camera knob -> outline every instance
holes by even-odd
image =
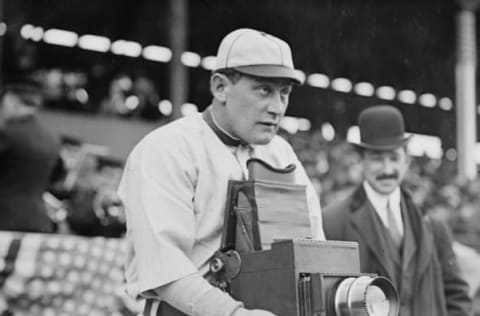
[[[219,258],[213,258],[210,263],[210,271],[214,273],[221,271],[224,267],[224,262]]]

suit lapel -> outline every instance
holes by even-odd
[[[393,272],[392,267],[385,255],[387,251],[387,246],[374,222],[375,219],[373,218],[375,210],[374,210],[372,205],[368,200],[362,186],[360,187],[354,195],[351,206],[351,210],[352,214],[351,219],[352,226],[359,232],[365,243],[379,263],[381,264],[386,271]]]
[[[402,212],[405,212],[409,222],[404,224],[411,227],[406,227],[404,245],[403,251],[402,270],[409,268],[413,260],[417,266],[416,273],[417,276],[422,276],[431,262],[433,238],[431,227],[424,221],[421,213],[413,203],[408,193],[402,190]],[[374,223],[375,210],[367,198],[362,186],[354,193],[350,207],[351,215],[350,220],[351,226],[360,236],[363,241],[358,241],[364,243],[381,266],[385,269],[386,277],[394,278],[395,274],[394,259],[387,257],[388,251],[386,244]],[[355,235],[350,235],[347,228],[347,237],[351,240],[357,240]]]
[[[410,213],[408,210],[407,205],[404,198],[402,193],[401,207],[404,225],[404,231],[403,254],[403,260],[402,270],[405,271],[408,267],[410,263],[413,259],[417,248],[416,243],[415,236],[412,227],[411,221],[412,221]]]
[[[417,270],[417,276],[422,276],[425,270],[431,262],[432,258],[432,253],[434,249],[434,243],[431,224],[425,221],[421,212],[412,201],[409,193],[402,190],[403,202],[406,208],[405,209],[408,213],[413,238],[413,242],[416,246],[416,251],[417,255],[412,257],[416,258]],[[413,260],[410,256],[409,261]]]

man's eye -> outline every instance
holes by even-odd
[[[267,86],[261,86],[259,89],[260,93],[264,95],[268,95],[271,91],[271,88]]]
[[[391,161],[396,162],[397,162],[401,159],[400,158],[399,156],[394,156],[390,157]]]

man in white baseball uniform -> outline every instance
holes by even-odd
[[[293,84],[303,83],[294,69],[290,47],[286,42],[274,36],[252,29],[238,29],[228,34],[222,41],[218,50],[216,68],[210,77],[210,88],[213,98],[211,105],[201,114],[188,116],[156,129],[141,140],[129,155],[119,189],[119,193],[126,209],[128,252],[126,269],[127,287],[131,295],[139,295],[147,299],[144,315],[165,315],[167,310],[177,310],[180,315],[272,315],[269,311],[245,309],[243,304],[215,287],[203,278],[208,269],[208,263],[215,251],[220,248],[228,181],[247,179],[246,160],[252,157],[260,158],[274,167],[283,168],[292,163],[296,165],[295,182],[306,186],[308,211],[311,227],[311,238],[324,239],[319,200],[304,170],[289,144],[283,139],[276,135],[280,122],[286,111]]]

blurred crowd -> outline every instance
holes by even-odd
[[[67,222],[66,227],[76,233],[87,235],[120,236],[123,232],[123,215],[115,193],[116,186],[122,171],[122,161],[114,161],[91,146],[83,144],[79,141],[64,140],[61,154],[65,163],[64,176],[52,186],[52,196],[47,197],[54,218],[59,224]],[[100,87],[101,93],[95,93],[87,83],[91,81],[85,73],[67,72],[56,69],[38,71],[34,75],[43,85],[46,107],[65,110],[90,112],[133,119],[152,120],[160,122],[171,113],[171,104],[161,104],[160,93],[149,77],[142,73],[126,73],[113,75]],[[414,157],[405,182],[406,188],[410,190],[416,202],[422,209],[446,220],[452,228],[459,240],[480,250],[480,224],[480,214],[477,210],[480,205],[480,180],[464,181],[456,177],[456,162],[445,158],[433,159],[426,156]],[[345,196],[361,180],[361,173],[358,154],[345,140],[336,139],[327,141],[320,130],[290,134],[285,131],[281,133],[293,146],[317,190],[323,206]]]
[[[125,219],[123,209],[116,192],[123,170],[123,161],[115,160],[108,156],[108,148],[84,143],[80,140],[64,137],[59,152],[64,167],[55,169],[55,179],[44,196],[49,217],[54,223],[56,232],[77,235],[79,244],[88,239],[80,236],[122,237],[125,232]],[[477,269],[480,257],[474,249],[480,252],[480,216],[478,211],[480,204],[480,180],[464,181],[457,178],[455,161],[444,159],[433,159],[426,156],[414,157],[404,184],[423,211],[441,218],[449,223],[457,241],[457,254],[463,255],[462,262],[469,263],[463,268],[473,284],[471,294],[474,295],[480,283],[480,276]],[[345,140],[336,139],[327,141],[320,130],[291,134],[282,129],[280,135],[290,142],[306,170],[319,196],[323,207],[349,194],[362,179],[359,153]],[[124,310],[113,315],[133,315],[140,305],[120,295],[114,295],[118,301],[114,308]],[[100,300],[94,304],[88,300],[91,294],[83,294],[74,301],[83,302],[91,308],[103,309],[104,302]],[[123,238],[104,238],[118,245],[118,249],[122,249]],[[26,286],[42,276],[24,277]],[[105,284],[118,284],[119,279],[107,277]],[[35,299],[25,300],[25,306],[36,307]],[[72,270],[69,261],[65,259],[65,266],[68,271]],[[19,299],[15,291],[9,304]],[[45,237],[42,243],[49,244],[50,237]],[[40,248],[39,253],[48,252],[47,248]],[[99,267],[104,261],[100,255],[98,262]],[[57,274],[58,279],[63,279],[63,274]],[[479,300],[476,306],[480,306],[480,296],[476,295]],[[60,256],[67,257],[68,251]],[[467,245],[473,248],[468,248],[462,245]],[[57,285],[63,282],[55,281]],[[96,238],[90,240],[100,240]]]
[[[159,89],[151,78],[140,72],[122,73],[107,75],[102,68],[90,74],[82,72],[69,72],[59,69],[38,70],[33,75],[37,80],[42,82],[45,95],[45,107],[67,111],[94,113],[109,116],[114,116],[132,119],[151,120],[158,120],[171,113],[171,109],[160,107],[159,102],[161,101]],[[96,79],[95,72],[99,72],[103,75]]]
[[[67,218],[69,229],[76,233],[84,235],[122,236],[124,219],[121,207],[115,192],[122,170],[122,162],[113,160],[105,156],[95,147],[66,139],[63,143],[61,154],[65,162],[66,169],[63,177],[53,185],[51,192],[61,201],[65,216],[56,216],[62,220]],[[411,192],[416,202],[423,210],[448,222],[457,238],[464,243],[480,250],[480,194],[480,180],[466,181],[456,178],[456,162],[445,159],[433,159],[426,156],[414,157],[405,182],[405,188]],[[351,145],[344,140],[325,141],[320,131],[294,133],[281,133],[293,146],[311,179],[324,206],[347,195],[361,180],[360,160],[358,154]]]
[[[449,224],[453,231],[457,240],[480,250],[480,194],[480,179],[468,181],[456,178],[456,162],[446,159],[433,159],[426,156],[414,157],[404,183],[405,188],[411,192],[414,199],[424,212],[443,219]],[[360,157],[353,147],[344,140],[326,141],[319,130],[309,133],[299,133],[292,135],[284,134],[293,146],[317,189],[323,206],[327,205],[337,199],[341,199],[353,189],[361,180]]]
[[[90,112],[133,119],[152,120],[161,121],[171,113],[171,105],[160,106],[161,97],[158,89],[145,73],[124,73],[107,76],[101,66],[88,79],[86,73],[70,72],[54,69],[37,71],[34,75],[43,85],[46,107],[65,110]],[[466,181],[456,178],[456,161],[445,159],[432,159],[426,156],[414,157],[404,186],[412,192],[417,204],[426,212],[430,212],[448,221],[456,234],[466,243],[480,250],[480,242],[476,241],[480,228],[480,216],[477,211],[480,201],[479,192],[480,180]],[[83,145],[78,141],[73,143],[66,141],[62,152],[66,165],[65,179],[54,184],[54,196],[63,201],[69,218],[77,216],[77,212],[84,212],[85,205],[96,204],[90,209],[100,216],[104,213],[99,206],[99,200],[107,199],[103,207],[108,209],[106,205],[113,204],[112,213],[114,218],[119,217],[121,221],[118,203],[115,199],[114,188],[121,172],[122,162],[114,162]],[[345,140],[326,141],[319,130],[307,132],[300,132],[292,135],[286,132],[281,133],[293,146],[314,184],[324,206],[348,193],[362,179],[358,155]],[[92,223],[85,222],[80,225],[81,232],[91,234],[109,234],[118,235],[121,230],[117,228],[107,233],[102,231],[102,226],[89,230]],[[98,72],[111,80],[102,80],[103,85],[96,85],[94,78]],[[115,176],[110,179],[103,174],[108,174],[115,170]],[[113,224],[103,217],[103,223]],[[91,87],[98,87],[99,93]],[[97,190],[102,198],[97,197]],[[102,192],[109,189],[109,193]],[[109,184],[103,185],[106,180]]]
[[[125,221],[122,207],[116,193],[116,189],[122,173],[123,163],[105,155],[102,147],[83,143],[74,139],[64,138],[60,154],[64,163],[63,172],[51,186],[50,191],[45,199],[50,211],[50,216],[57,225],[57,231],[65,233],[72,233],[87,236],[121,237],[125,230]]]

